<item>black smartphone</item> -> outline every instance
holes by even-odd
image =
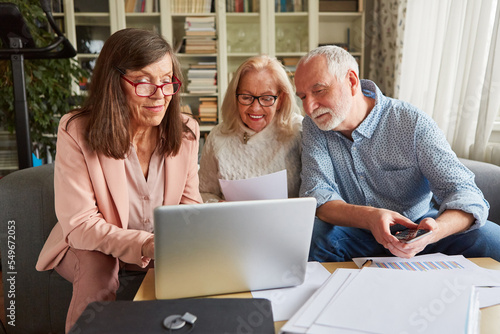
[[[393,232],[393,234],[396,238],[402,242],[407,243],[411,243],[424,237],[432,232],[431,230],[423,229],[406,229],[402,230]]]

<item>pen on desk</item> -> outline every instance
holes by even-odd
[[[369,259],[367,260],[362,264],[361,268],[368,267],[373,263],[373,260]]]

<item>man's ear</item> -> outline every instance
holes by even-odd
[[[355,71],[350,69],[347,74],[346,78],[348,81],[350,85],[351,90],[351,94],[354,96],[359,88],[360,82],[359,78]]]

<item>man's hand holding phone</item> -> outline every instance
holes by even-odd
[[[404,243],[411,243],[416,241],[426,236],[431,233],[432,233],[432,230],[424,229],[410,229],[409,228],[399,231],[395,231],[393,234],[398,240]]]
[[[437,222],[432,218],[425,218],[417,225],[413,225],[418,228],[414,228],[406,225],[402,230],[401,228],[391,231],[391,235],[398,241],[392,243],[393,249],[390,250],[393,255],[404,258],[411,258],[425,249],[430,244],[436,241],[435,239],[438,235],[439,228]]]
[[[372,208],[369,215],[367,215],[368,225],[377,242],[383,246],[395,256],[406,258],[411,258],[420,252],[429,244],[433,243],[439,229],[436,221],[432,218],[424,218],[417,224],[398,213],[390,210]],[[419,230],[425,230],[434,231],[431,233],[427,233],[418,238],[411,236],[407,239],[415,239],[410,243],[399,240],[395,235],[396,231],[408,230],[409,235],[411,231],[420,234]],[[401,233],[400,237],[404,236]]]

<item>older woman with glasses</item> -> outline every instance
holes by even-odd
[[[153,210],[156,206],[201,203],[198,176],[198,156],[199,128],[195,120],[181,114],[179,95],[181,71],[171,47],[159,34],[139,29],[125,29],[115,33],[105,42],[94,69],[88,96],[83,106],[62,117],[59,127],[55,168],[55,207],[58,220],[41,252],[37,266],[38,271],[54,269],[63,277],[73,283],[73,294],[66,321],[66,332],[70,329],[89,302],[114,300],[119,287],[118,274],[120,269],[139,270],[147,266],[154,257]]]
[[[275,58],[263,55],[250,58],[240,65],[229,84],[222,106],[222,122],[212,129],[205,142],[200,161],[200,190],[204,201],[224,200],[218,179],[231,180],[243,179],[260,176],[287,169],[288,197],[298,197],[300,184],[301,156],[301,129],[302,117],[295,96],[294,89],[282,64]]]

